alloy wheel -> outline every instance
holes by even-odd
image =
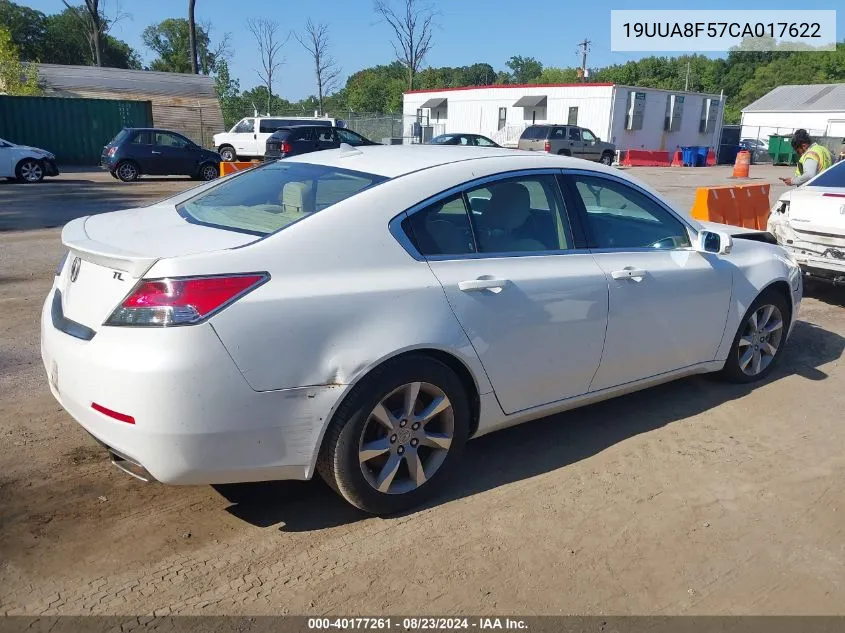
[[[202,180],[206,181],[210,181],[216,179],[218,175],[217,168],[211,165],[206,165],[201,172],[201,176]]]
[[[756,376],[763,372],[771,363],[777,354],[784,336],[783,325],[783,317],[779,308],[775,305],[767,304],[760,307],[751,314],[746,322],[738,342],[739,366],[743,373],[749,376]]]
[[[121,180],[127,181],[134,180],[137,176],[137,169],[130,163],[122,163],[118,168],[117,173]]]
[[[433,477],[448,455],[455,434],[454,413],[450,400],[438,386],[424,382],[412,382],[399,387],[383,398],[370,414],[364,426],[359,443],[358,458],[365,479],[373,489],[386,494],[403,494],[414,490]]]
[[[43,169],[41,165],[38,161],[31,160],[23,163],[20,168],[20,172],[23,179],[28,182],[39,182],[43,177]]]

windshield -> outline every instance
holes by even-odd
[[[845,161],[841,161],[824,171],[811,181],[806,184],[815,187],[834,187],[841,188],[845,187]]]
[[[431,144],[447,144],[454,140],[454,136],[450,135],[441,135],[431,139]]]
[[[177,211],[189,221],[218,228],[264,236],[279,230],[386,180],[383,176],[315,164],[288,162],[273,162],[244,172],[216,186],[177,206]]]

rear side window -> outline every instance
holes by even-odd
[[[403,228],[419,252],[426,256],[471,254],[475,252],[472,230],[462,194],[458,194],[437,202],[427,208],[415,213],[403,222]]]
[[[146,131],[136,133],[134,137],[131,142],[134,145],[152,145],[152,135],[150,131]]]
[[[271,119],[262,119],[259,123],[259,132],[264,133],[273,133],[284,127],[288,127],[291,123],[285,120]]]
[[[845,160],[824,171],[808,184],[815,187],[836,187],[840,188],[845,187]]]
[[[289,136],[288,138],[293,141],[300,141],[315,140],[313,128],[303,128],[301,129],[295,129],[288,132]]]
[[[264,236],[279,230],[386,180],[383,176],[314,164],[281,161],[268,163],[226,180],[177,206],[178,213],[190,222],[218,228]]]

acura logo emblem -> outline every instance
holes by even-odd
[[[70,281],[75,282],[78,277],[81,264],[81,260],[79,257],[75,257],[72,263],[70,274]]]

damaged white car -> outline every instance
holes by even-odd
[[[833,282],[838,285],[845,285],[845,161],[841,161],[803,185],[785,192],[774,205],[768,221],[768,231],[776,237],[780,245],[791,252],[806,275]]]

